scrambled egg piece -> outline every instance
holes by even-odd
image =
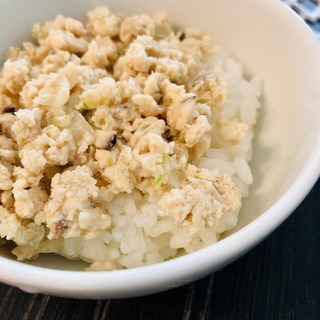
[[[210,147],[212,128],[219,128],[222,139],[231,144],[237,144],[246,134],[246,124],[221,120],[219,107],[227,95],[226,81],[221,68],[203,69],[202,64],[214,51],[209,38],[196,30],[174,30],[166,14],[162,12],[150,16],[140,15],[129,17],[112,13],[106,6],[89,11],[87,24],[60,15],[53,21],[35,25],[32,31],[36,43],[27,42],[20,48],[10,48],[0,76],[0,237],[15,242],[16,248],[12,251],[20,260],[34,258],[42,252],[46,252],[55,239],[70,238],[94,239],[112,227],[112,217],[105,204],[117,195],[137,190],[143,194],[160,195],[159,217],[170,217],[176,225],[193,235],[206,228],[214,229],[225,213],[236,211],[241,206],[241,194],[229,176],[215,171],[196,168],[191,162],[201,158]],[[91,261],[93,269],[113,269],[111,262]]]

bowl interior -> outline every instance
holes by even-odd
[[[12,0],[0,2],[0,20],[2,25],[6,26],[6,32],[1,35],[0,50],[1,57],[10,45],[18,45],[24,40],[30,38],[31,26],[36,22],[52,19],[59,13],[84,20],[86,11],[98,5],[108,5],[112,10],[124,12],[128,14],[141,13],[150,13],[161,10],[167,11],[173,22],[179,26],[199,27],[211,35],[216,44],[228,50],[231,55],[243,64],[246,72],[251,75],[255,74],[260,76],[264,82],[263,105],[260,113],[254,145],[254,153],[252,165],[255,182],[241,212],[239,224],[229,235],[227,245],[237,245],[238,238],[235,237],[239,229],[251,231],[243,227],[255,222],[259,230],[259,216],[268,214],[268,218],[262,222],[269,224],[262,233],[264,236],[283,220],[307,193],[319,175],[320,143],[319,134],[320,104],[320,48],[315,38],[300,19],[292,12],[278,1],[266,0],[213,0],[203,0],[195,2],[191,0],[164,0],[160,2],[137,0],[133,3],[125,0],[111,1],[94,0],[90,1],[80,0],[33,1]],[[77,269],[79,265],[45,257],[32,264],[54,268]],[[216,260],[225,263],[230,257],[223,258],[220,244],[215,251],[220,258]],[[0,246],[1,256],[10,257]],[[211,262],[211,271],[220,265]],[[249,246],[258,241],[251,238]],[[12,24],[12,17],[20,23]]]

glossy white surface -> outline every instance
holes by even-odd
[[[59,13],[79,18],[83,18],[87,10],[97,5],[106,4],[113,10],[129,13],[150,13],[160,10],[166,10],[176,25],[198,27],[211,34],[216,44],[225,48],[244,65],[247,73],[260,75],[264,82],[264,99],[255,142],[253,166],[255,182],[250,196],[244,205],[238,230],[216,244],[189,255],[156,265],[128,270],[94,273],[90,272],[72,271],[78,267],[63,260],[57,260],[51,256],[42,258],[33,265],[21,263],[11,260],[5,251],[1,251],[0,266],[0,281],[20,288],[27,291],[81,298],[106,298],[127,297],[147,294],[165,290],[185,284],[204,276],[231,262],[252,248],[285,220],[307,194],[319,176],[320,164],[320,48],[316,39],[304,23],[289,9],[277,0],[174,0],[151,1],[143,0],[130,1],[126,0],[109,1],[97,0],[57,0],[53,1],[33,0],[0,0],[0,18],[2,29],[0,48],[1,57],[8,45],[17,44],[29,37],[31,26],[36,22],[52,19]]]

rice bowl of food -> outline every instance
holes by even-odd
[[[319,45],[312,33],[296,15],[277,1],[244,1],[240,4],[230,1],[203,1],[201,6],[180,1],[157,4],[137,0],[134,6],[127,1],[70,1],[47,4],[33,0],[24,11],[20,0],[4,4],[2,21],[6,23],[16,10],[23,13],[21,24],[8,27],[9,38],[1,42],[3,58],[0,83],[1,97],[1,210],[0,221],[2,281],[28,291],[76,297],[103,298],[136,296],[169,289],[197,279],[234,260],[258,243],[281,223],[303,199],[319,176],[319,92],[315,83],[320,79]]]

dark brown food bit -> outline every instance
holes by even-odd
[[[3,113],[9,113],[13,114],[17,111],[15,107],[6,107],[3,109]]]
[[[186,37],[186,36],[185,32],[182,31],[179,37],[179,40],[182,42]]]
[[[90,110],[85,109],[81,111],[81,114],[84,115],[82,116],[86,118],[87,117],[91,114],[91,110]]]
[[[162,134],[162,138],[169,142],[172,141],[171,131],[170,128],[166,128],[164,132]]]
[[[54,224],[54,230],[55,238],[57,238],[63,234],[68,228],[67,221],[66,221],[63,219],[58,221]]]
[[[106,147],[106,150],[110,151],[116,143],[117,142],[117,138],[116,134],[114,134],[109,141]]]

